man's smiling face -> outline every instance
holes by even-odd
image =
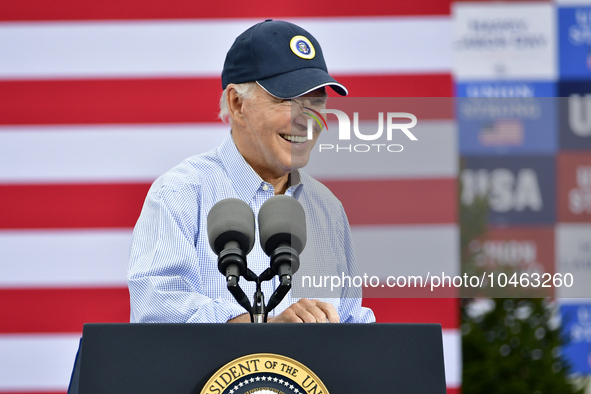
[[[327,94],[323,87],[291,100],[284,100],[273,97],[257,85],[255,93],[249,98],[244,100],[242,104],[242,126],[232,133],[237,147],[246,160],[264,180],[268,177],[277,178],[285,175],[298,168],[305,166],[308,162],[310,153],[318,137],[320,130],[316,124],[312,141],[307,139],[307,116],[302,113],[302,107],[311,107],[318,111],[325,107]]]

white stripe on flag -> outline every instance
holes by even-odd
[[[446,384],[448,388],[456,388],[461,386],[462,378],[462,361],[461,338],[461,334],[459,330],[443,330],[443,343]]]
[[[44,126],[0,127],[0,183],[45,183],[111,181],[151,181],[188,157],[217,147],[229,133],[230,126],[221,124],[153,125],[66,126]]]
[[[131,230],[94,230],[46,230],[0,231],[0,250],[2,250],[2,264],[0,264],[0,288],[62,287],[89,286],[93,287],[108,286],[127,286],[126,277],[131,236]]]
[[[81,334],[49,334],[39,335],[17,334],[1,334],[0,339],[0,392],[19,391],[63,391],[67,389],[73,368]]]
[[[3,255],[3,263],[0,267],[0,288],[11,288],[102,286],[126,286],[126,274],[131,236],[131,229],[92,230],[0,230],[0,249]],[[455,224],[437,225],[352,226],[352,233],[361,272],[384,277],[391,275],[424,275],[428,272],[449,275],[458,275],[458,230]]]
[[[175,125],[171,124],[159,125],[53,126],[30,126],[0,127],[0,182],[13,184],[108,181],[150,182],[186,158],[218,146],[229,133],[229,126],[224,124],[202,124]],[[313,151],[308,165],[304,170],[318,179],[379,179],[456,177],[457,169],[456,124],[452,121],[421,121],[413,130],[419,141],[401,141],[405,150],[397,153],[386,152],[384,147],[380,153],[318,152],[320,145],[331,136],[324,132]],[[341,146],[371,141],[341,141]],[[379,143],[389,143],[383,137]]]
[[[390,276],[406,276],[415,275],[426,277],[428,273],[432,275],[441,275],[443,271],[447,276],[459,275],[459,230],[456,224],[443,224],[441,225],[408,225],[386,226],[353,226],[352,233],[358,262],[361,274],[367,273],[369,277],[373,275],[383,278]]]
[[[215,20],[63,22],[13,22],[0,24],[0,79],[31,79],[162,76],[220,76],[226,53],[237,35],[260,20],[239,19],[235,20]],[[289,19],[312,33],[320,42],[331,73],[341,74],[409,73],[451,72],[451,19],[446,17],[366,17],[320,19],[316,18]]]

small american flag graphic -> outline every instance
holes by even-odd
[[[500,119],[493,121],[484,123],[481,128],[479,135],[479,141],[486,146],[511,146],[522,145],[524,138],[524,129],[522,121],[518,119]]]

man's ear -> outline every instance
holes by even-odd
[[[233,123],[236,123],[242,126],[246,125],[245,124],[243,110],[243,100],[237,93],[232,83],[227,86],[227,101],[229,112],[230,117]]]

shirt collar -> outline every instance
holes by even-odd
[[[301,180],[301,175],[299,170],[293,170],[289,175],[289,177],[288,182],[290,186],[289,185],[287,192],[286,190],[286,194],[291,195],[295,198],[298,199],[299,195],[302,191],[304,186]]]
[[[234,189],[241,199],[245,201],[249,201],[253,198],[260,187],[266,183],[246,161],[237,148],[234,142],[231,133],[224,141],[218,150],[220,158],[233,185]],[[300,173],[297,169],[290,173],[289,181],[290,185],[286,194],[290,194],[296,198],[301,192],[302,186]]]

